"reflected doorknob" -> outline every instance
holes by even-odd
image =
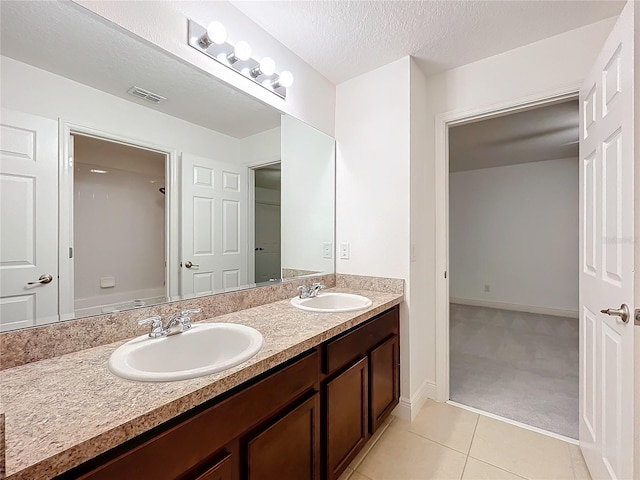
[[[619,309],[604,309],[600,312],[612,316],[618,316],[623,323],[628,323],[630,316],[629,308],[626,304],[622,304]]]
[[[194,264],[190,261],[187,261],[185,264],[186,268],[190,268],[194,267],[198,268],[199,266],[198,264]]]
[[[48,274],[44,274],[39,277],[38,281],[30,282],[27,283],[27,285],[46,284],[51,283],[53,279],[52,275]]]

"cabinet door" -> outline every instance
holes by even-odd
[[[209,468],[204,472],[196,477],[195,480],[232,480],[232,458],[230,453],[221,460],[214,465]]]
[[[312,397],[267,428],[251,438],[247,444],[247,476],[249,480],[272,480],[276,478],[291,480],[319,480],[320,466],[319,458],[320,446],[320,431],[319,427],[320,417],[319,394],[315,393]]]
[[[374,433],[385,418],[393,409],[397,405],[399,398],[399,373],[398,336],[394,336],[370,352],[370,387],[371,391],[370,398],[370,421],[371,433]]]
[[[327,476],[329,480],[336,479],[350,463],[365,443],[369,436],[367,425],[368,421],[368,360],[365,356],[355,364],[326,384],[326,432]]]

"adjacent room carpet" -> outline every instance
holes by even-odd
[[[578,319],[510,311],[490,308],[450,304],[450,397],[453,401],[575,439],[578,437],[578,402],[579,346]]]

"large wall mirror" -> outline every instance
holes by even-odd
[[[333,272],[335,143],[330,137],[226,85],[70,2],[1,2],[1,30],[0,235],[0,330],[5,331],[139,307],[177,299],[230,291],[299,276]]]

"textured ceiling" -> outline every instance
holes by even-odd
[[[578,100],[569,101],[454,127],[449,130],[449,145],[450,171],[454,172],[573,157],[578,157],[579,121]]]
[[[212,77],[160,51],[136,37],[130,35],[79,7],[67,2],[4,1],[0,1],[0,52],[4,55],[153,109],[237,138],[242,138],[280,125],[280,112],[216,80]],[[168,98],[163,104],[155,105],[131,96],[126,92],[135,85]]]
[[[337,84],[408,55],[413,55],[424,73],[428,75],[465,64],[604,19],[618,15],[625,1],[543,1],[371,1],[231,0],[231,3],[331,81]]]

